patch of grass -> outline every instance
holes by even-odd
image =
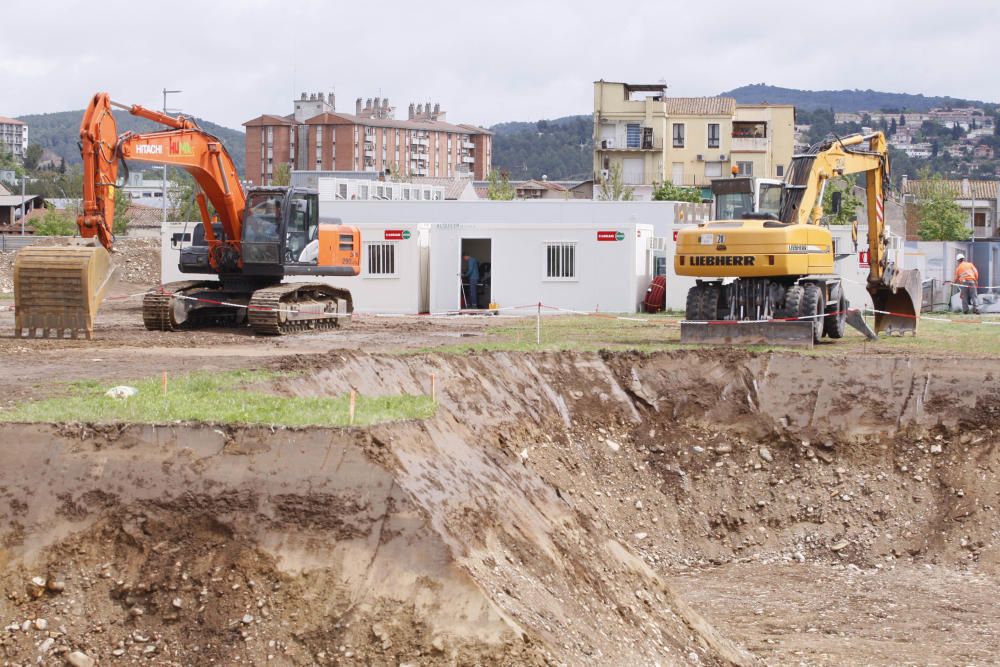
[[[66,395],[28,402],[0,412],[0,421],[13,422],[164,423],[180,421],[231,424],[339,427],[349,425],[349,396],[325,397],[288,397],[262,391],[279,374],[263,371],[234,371],[223,373],[196,373],[170,378],[167,393],[163,393],[162,378],[153,378],[126,384],[139,390],[138,395],[125,399],[114,399],[104,395],[110,386],[93,380],[70,383]],[[358,394],[356,398],[355,425],[368,425],[381,422],[432,417],[436,406],[429,396],[402,395],[369,397]]]
[[[536,343],[535,318],[508,320],[488,326],[481,337],[450,345],[402,350],[402,354],[493,352],[498,351],[525,352],[620,350],[647,352],[704,347],[699,345],[681,345],[680,340],[680,322],[683,318],[680,314],[654,315],[638,314],[621,320],[610,316],[548,316],[541,320],[541,344]],[[969,356],[1000,356],[1000,324],[984,324],[980,322],[1000,322],[1000,318],[941,314],[930,316],[949,318],[949,323],[924,318],[920,321],[917,336],[881,336],[877,342],[869,342],[859,333],[849,328],[845,338],[838,341],[826,339],[811,350],[798,347],[759,345],[742,346],[742,349],[758,352],[777,351],[819,356],[887,352],[899,352],[929,355],[938,354]]]

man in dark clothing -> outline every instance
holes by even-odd
[[[477,296],[477,289],[480,278],[479,269],[479,264],[476,258],[467,254],[463,256],[463,264],[462,281],[465,300],[465,307],[468,309],[478,309]]]

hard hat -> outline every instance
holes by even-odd
[[[960,253],[959,253],[956,258],[959,261],[963,261],[966,259],[964,254]]]

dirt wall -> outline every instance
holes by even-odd
[[[1000,362],[876,357],[855,361],[773,354],[687,352],[641,355],[556,353],[397,357],[344,353],[283,359],[277,367],[302,373],[274,381],[271,392],[330,396],[353,388],[369,394],[428,392],[434,376],[440,409],[433,419],[352,430],[284,430],[199,426],[6,426],[0,485],[0,559],[6,596],[0,614],[18,628],[0,633],[0,656],[25,661],[52,638],[43,655],[59,661],[73,650],[101,659],[191,662],[309,664],[361,663],[754,664],[757,660],[676,595],[669,577],[688,568],[743,563],[824,563],[867,567],[923,562],[996,573],[995,511]],[[46,580],[62,583],[62,591],[45,590]]]

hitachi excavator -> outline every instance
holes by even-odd
[[[823,337],[842,338],[848,323],[872,339],[880,332],[915,334],[922,293],[919,271],[898,269],[889,252],[889,233],[884,217],[884,197],[889,181],[889,156],[882,132],[832,139],[812,146],[805,154],[794,156],[782,193],[779,212],[748,212],[742,219],[712,221],[679,232],[674,267],[676,274],[698,278],[687,296],[685,321],[681,325],[681,342],[812,344]],[[822,225],[824,188],[831,178],[860,173],[866,176],[870,269],[866,285],[876,312],[873,332],[858,311],[849,308],[842,280],[835,272],[832,233]]]
[[[191,174],[201,190],[197,195],[206,244],[182,255],[180,269],[183,273],[216,273],[218,280],[194,280],[163,285],[144,295],[142,317],[147,330],[170,330],[194,326],[249,324],[256,333],[274,335],[297,331],[338,327],[348,322],[353,308],[350,292],[317,282],[282,282],[288,276],[357,276],[360,270],[360,234],[357,229],[319,218],[317,191],[290,187],[255,187],[244,192],[233,162],[221,141],[199,128],[192,119],[113,102],[105,92],[93,96],[82,120],[80,133],[83,164],[83,209],[77,223],[84,245],[27,248],[18,252],[15,262],[15,335],[83,334],[91,338],[94,318],[110,282],[111,264],[108,253],[113,247],[114,194],[120,165],[127,169],[127,161],[173,165]],[[112,106],[165,125],[168,129],[118,135]],[[215,210],[218,220],[210,218],[209,203]]]

